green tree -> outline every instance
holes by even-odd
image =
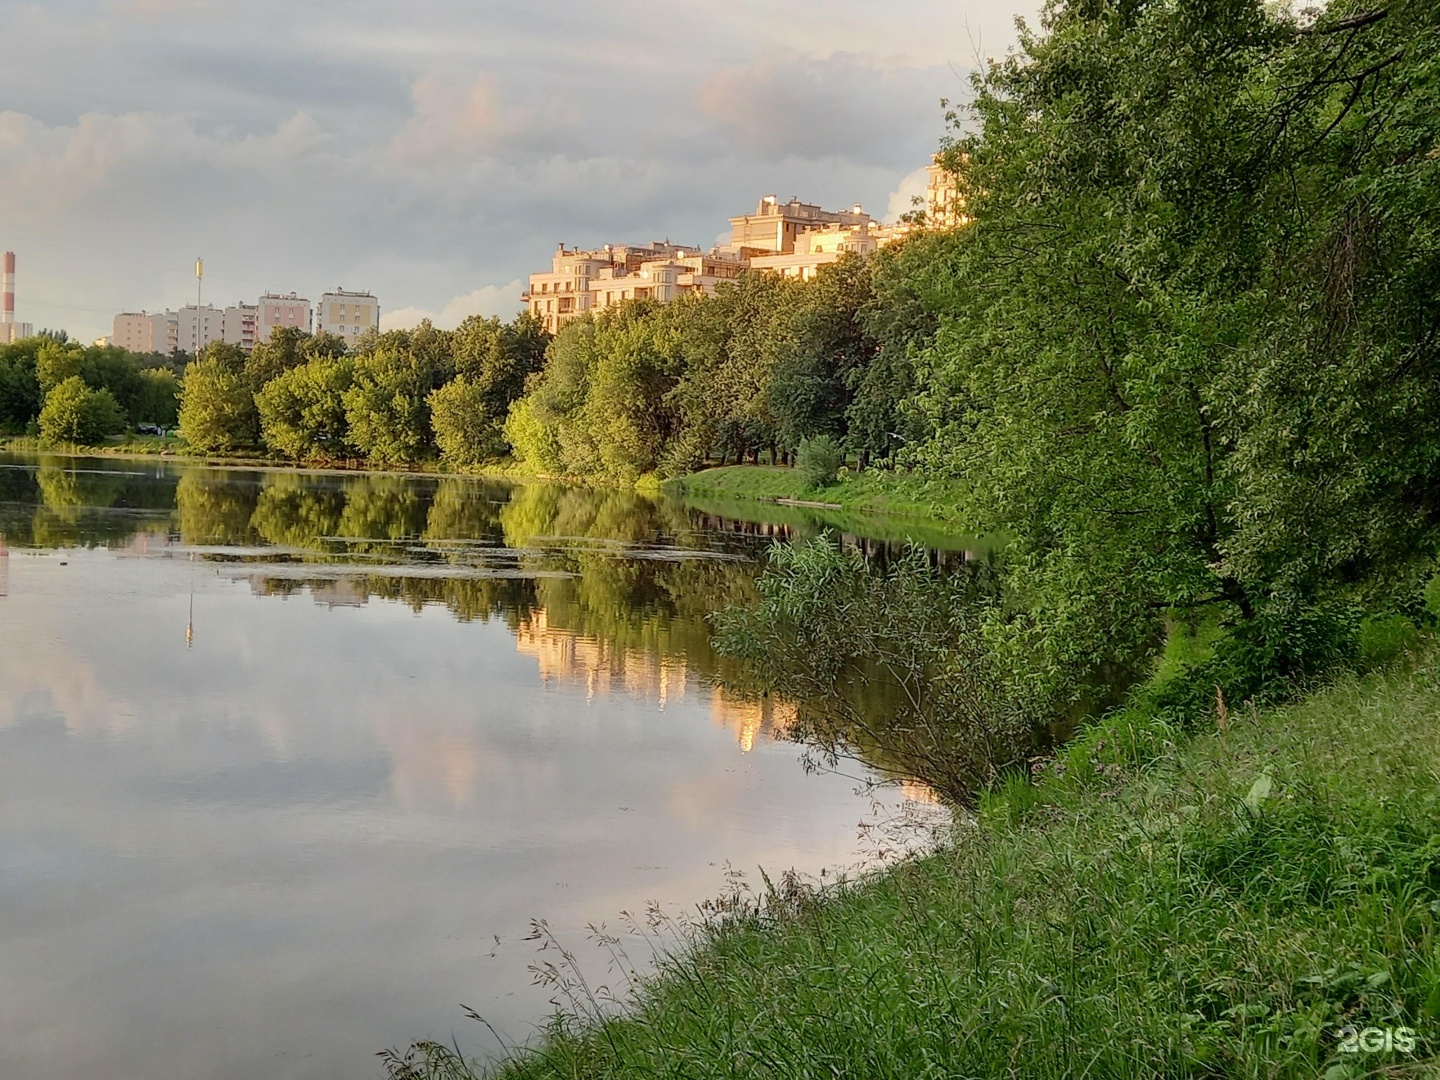
[[[125,420],[119,406],[108,390],[91,390],[78,375],[72,375],[48,391],[39,416],[39,426],[42,439],[48,443],[69,443],[92,445],[102,442],[109,436],[123,430]]]
[[[79,347],[47,339],[36,354],[35,371],[42,394],[47,394],[62,382],[82,374],[83,352]]]
[[[257,392],[273,379],[291,370],[316,359],[337,359],[346,355],[348,351],[343,339],[331,332],[312,334],[297,327],[275,327],[271,331],[268,339],[255,345],[245,363],[246,377]]]
[[[965,479],[973,523],[1013,535],[1011,585],[1025,603],[992,625],[996,643],[1036,666],[1064,694],[1079,672],[1152,646],[1167,610],[1219,603],[1284,673],[1301,674],[1285,637],[1340,590],[1435,551],[1440,508],[1429,496],[1440,455],[1440,356],[1433,298],[1440,289],[1440,234],[1416,224],[1436,219],[1440,28],[1434,0],[1390,4],[1382,18],[1351,3],[1331,4],[1309,28],[1256,0],[1210,5],[1079,0],[1048,6],[1042,31],[1024,31],[1019,52],[977,75],[973,131],[950,150],[972,218],[937,289],[942,325],[921,361],[916,407],[934,433],[912,460]]]
[[[187,366],[182,385],[178,420],[180,436],[195,449],[203,451],[227,451],[256,445],[259,439],[259,415],[253,394],[243,372],[243,363],[234,363],[233,358],[207,350],[204,358]]]
[[[345,456],[349,449],[345,395],[354,383],[354,362],[347,357],[333,358],[321,356],[287,370],[269,381],[255,397],[261,424],[261,436],[268,449],[290,457],[330,459]]]
[[[501,427],[492,416],[484,390],[461,374],[428,396],[434,439],[444,461],[455,466],[475,465],[502,454],[506,445]]]
[[[433,371],[423,358],[404,352],[391,352],[383,348],[355,359],[353,383],[343,396],[349,442],[376,464],[400,464],[417,462],[426,456],[432,445],[427,397],[433,388]]]
[[[175,427],[178,420],[180,382],[167,367],[144,368],[139,372],[140,390],[137,395],[133,419],[134,423],[148,423],[167,428]]]

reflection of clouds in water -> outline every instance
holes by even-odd
[[[115,696],[99,682],[93,665],[78,656],[59,640],[49,639],[43,648],[32,650],[8,647],[0,651],[0,728],[11,727],[24,720],[57,716],[71,735],[99,735],[115,737],[136,729],[141,713],[136,706]],[[27,637],[35,628],[27,626]]]
[[[0,1043],[18,1055],[18,1074],[174,1080],[309,1076],[318,1060],[329,1074],[364,1075],[374,1049],[457,1027],[462,1038],[483,1038],[460,1023],[454,1002],[476,1003],[513,1036],[548,1010],[525,970],[534,953],[518,944],[490,966],[479,965],[497,932],[512,942],[539,916],[583,942],[583,925],[655,899],[681,910],[722,887],[721,864],[817,867],[852,858],[857,807],[847,781],[801,777],[794,754],[779,747],[741,757],[735,745],[762,745],[765,717],[699,689],[685,663],[552,628],[543,612],[513,636],[503,621],[459,623],[447,611],[380,599],[350,607],[345,589],[299,600],[256,594],[208,564],[73,551],[63,573],[47,558],[15,566],[0,633],[0,836],[23,854],[1,848],[0,940],[8,942],[0,976]],[[183,635],[193,581],[196,645],[187,653]],[[157,1066],[153,1047],[173,1043],[184,1048]],[[52,699],[67,725],[41,723]]]

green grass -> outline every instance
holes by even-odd
[[[709,469],[663,483],[667,492],[688,496],[768,500],[787,499],[834,504],[844,509],[902,517],[933,518],[964,527],[959,517],[960,490],[952,483],[897,471],[875,470],[843,472],[834,484],[818,488],[809,487],[798,469],[773,466],[745,465]]]
[[[1343,680],[1283,709],[1229,711],[1222,732],[1215,714],[1192,736],[1132,707],[1084,731],[1033,785],[1017,781],[989,796],[947,849],[821,892],[790,886],[774,887],[760,910],[679,931],[681,950],[636,985],[625,1012],[600,1020],[567,960],[560,981],[589,1023],[557,1018],[545,1040],[484,1075],[423,1044],[394,1075],[421,1077],[896,1077],[1311,1077],[1440,1075],[1440,660],[1431,644],[1405,666]],[[1344,1026],[1415,1029],[1416,1051],[1341,1054],[1338,1032]]]

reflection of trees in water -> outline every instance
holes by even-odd
[[[972,562],[962,573],[940,574],[920,550],[883,568],[871,567],[858,552],[821,541],[795,548],[777,548],[758,587],[759,601],[721,616],[719,649],[739,663],[736,690],[774,696],[795,703],[791,735],[817,749],[821,761],[832,767],[843,757],[857,757],[895,779],[920,779],[950,799],[961,802],[1002,771],[1019,763],[1036,743],[1032,713],[1014,693],[984,639],[983,621],[997,610],[1000,592],[991,566]]]
[[[904,667],[877,651],[916,629],[878,605],[848,619],[872,633],[837,672],[816,674],[824,652],[811,647],[800,670],[764,685],[758,665],[790,663],[803,636],[764,650],[766,656],[723,655],[713,646],[711,618],[717,611],[757,609],[756,554],[807,533],[795,524],[733,521],[629,490],[371,474],[342,475],[185,468],[158,476],[88,474],[45,461],[36,472],[0,471],[0,529],[15,546],[122,542],[156,521],[104,513],[98,508],[161,505],[161,523],[187,545],[284,548],[272,555],[237,553],[231,559],[263,558],[267,568],[249,579],[259,593],[309,593],[318,604],[353,605],[373,599],[444,608],[460,621],[500,619],[545,672],[583,680],[598,693],[613,687],[660,702],[677,698],[689,677],[722,685],[709,696],[713,719],[734,731],[742,747],[779,734],[807,740],[826,753],[843,749],[894,775],[922,778],[953,795],[969,782],[940,776],[929,756],[965,757],[971,773],[995,766],[1004,755],[991,746],[982,756],[935,738],[937,730],[952,738],[961,727],[940,725],[938,713],[954,703],[931,688],[920,710],[904,707],[914,687],[895,674]],[[861,564],[893,569],[904,545],[843,534]],[[980,581],[986,571],[959,552],[929,552],[923,558],[944,577]],[[835,625],[835,582],[812,582],[808,625]],[[916,611],[945,610],[917,581],[909,602]],[[389,562],[405,565],[406,573],[386,573]],[[273,564],[294,563],[293,575]]]
[[[260,538],[252,525],[260,493],[257,485],[239,482],[225,471],[195,468],[184,471],[180,476],[175,492],[178,528],[183,543],[198,545],[250,545]]]

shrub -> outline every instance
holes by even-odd
[[[124,429],[124,418],[116,399],[106,390],[91,390],[78,375],[73,375],[56,384],[47,394],[38,420],[41,438],[49,443],[95,444]]]
[[[844,457],[839,444],[827,434],[801,440],[796,457],[796,464],[807,485],[815,488],[828,486],[835,481]]]

